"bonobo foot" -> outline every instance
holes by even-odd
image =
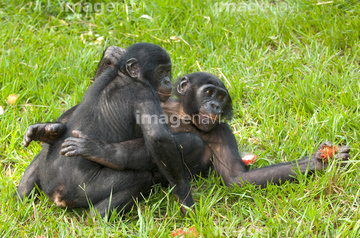
[[[330,160],[337,160],[337,161],[341,166],[345,166],[347,159],[348,161],[350,157],[349,153],[351,149],[347,146],[334,146],[329,142],[325,142],[321,144],[320,145],[314,155],[311,156],[311,167],[312,165],[315,170],[322,170],[328,166],[329,159]]]
[[[32,142],[30,141],[39,141],[51,144],[55,143],[58,139],[63,133],[66,129],[66,126],[60,123],[41,123],[43,124],[38,124],[30,125],[25,133],[22,144],[26,147]]]

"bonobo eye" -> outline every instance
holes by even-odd
[[[157,69],[156,74],[158,77],[162,77],[166,76],[170,78],[171,78],[171,66],[161,66]]]
[[[209,89],[207,89],[206,92],[207,95],[211,96],[212,95],[212,91]]]
[[[222,101],[223,101],[225,97],[223,96],[225,95],[221,95],[220,97],[219,95],[219,99]]]
[[[164,69],[162,68],[160,68],[157,73],[159,74],[157,75],[160,75],[164,73]]]

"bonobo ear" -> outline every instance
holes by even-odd
[[[129,75],[133,78],[139,78],[140,76],[140,74],[137,60],[134,58],[129,59],[126,63],[126,70]]]
[[[184,76],[180,78],[180,82],[177,86],[177,92],[180,94],[184,94],[187,90],[190,85],[190,82],[188,77],[186,76]]]

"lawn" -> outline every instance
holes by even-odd
[[[94,1],[71,3],[66,7],[62,1],[23,1],[1,0],[0,5],[0,136],[0,222],[0,237],[170,237],[172,231],[180,227],[187,229],[193,226],[205,237],[347,237],[360,237],[360,173],[359,169],[360,109],[360,7],[357,0],[317,0],[232,1],[167,1],[157,0],[135,1]],[[110,45],[125,47],[137,42],[152,42],[165,48],[171,56],[173,65],[173,82],[178,76],[197,71],[205,71],[217,75],[227,87],[233,100],[234,116],[229,123],[237,139],[239,150],[256,154],[258,159],[253,168],[294,160],[313,153],[321,142],[330,141],[335,144],[345,144],[351,147],[351,159],[345,168],[338,168],[333,162],[325,172],[318,172],[309,176],[299,175],[294,183],[287,183],[281,186],[269,185],[265,190],[250,186],[232,189],[227,188],[211,173],[209,178],[192,181],[192,189],[197,212],[193,218],[183,218],[169,189],[158,186],[129,213],[121,217],[115,214],[105,219],[98,218],[94,224],[85,225],[84,209],[66,210],[56,207],[45,195],[35,195],[21,203],[12,197],[25,169],[41,148],[41,144],[34,142],[26,149],[21,144],[23,135],[29,125],[38,122],[53,121],[65,111],[80,102],[86,89],[90,85],[103,50]]]

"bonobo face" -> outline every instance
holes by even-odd
[[[193,122],[196,127],[201,130],[207,132],[211,130],[220,120],[226,106],[228,102],[229,98],[227,91],[220,87],[210,84],[205,84],[198,88],[196,95],[196,101],[200,103],[197,104],[200,106],[198,113],[198,117],[194,117]]]
[[[154,85],[155,83],[154,87],[156,91],[161,102],[167,101],[166,100],[170,97],[172,89],[171,78],[171,63],[167,64],[160,64],[155,71],[155,75],[153,76],[155,80]]]
[[[117,63],[122,72],[124,72],[132,78],[137,79],[141,81],[146,81],[150,83],[157,93],[159,98],[162,102],[167,100],[170,96],[172,88],[171,81],[171,60],[169,55],[166,50],[157,45],[149,43],[138,43],[132,45],[127,49],[125,54],[121,56],[121,57]]]
[[[191,118],[192,123],[201,131],[208,132],[212,130],[219,122],[221,118],[231,119],[232,113],[232,102],[228,92],[221,80],[214,75],[204,72],[198,72],[186,75],[179,78],[176,84],[176,90],[175,94],[180,98],[181,105],[184,115]]]

